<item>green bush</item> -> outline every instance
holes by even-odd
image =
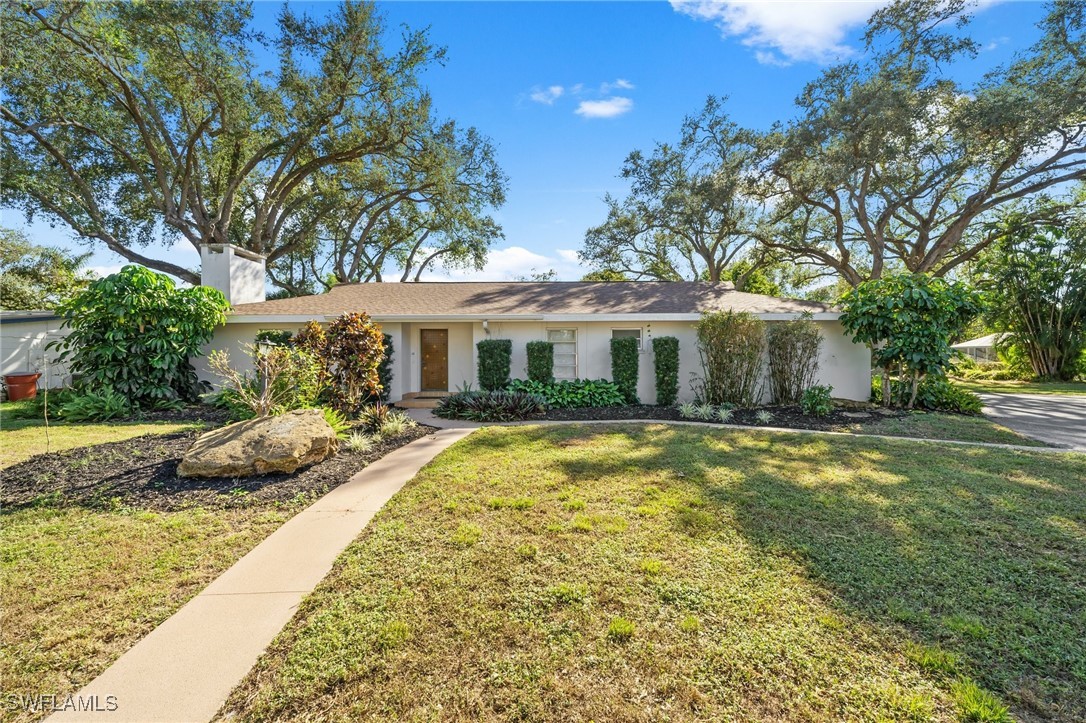
[[[354,415],[366,399],[380,392],[379,367],[385,353],[383,336],[378,326],[364,313],[344,313],[329,324],[327,331],[327,344],[321,357],[331,381],[331,405],[346,415]]]
[[[901,382],[890,385],[892,394],[885,395],[884,405],[910,408],[917,406],[920,387],[927,378],[942,379],[952,367],[953,350],[950,345],[951,339],[961,334],[980,309],[980,296],[963,284],[920,273],[899,273],[863,282],[842,297],[843,312],[839,320],[854,342],[866,344],[871,350],[873,363],[880,371],[880,377]]]
[[[509,383],[510,377],[512,341],[504,339],[487,339],[477,343],[478,357],[477,373],[480,386],[484,391],[493,391],[502,389]]]
[[[833,387],[825,385],[813,385],[804,390],[800,400],[800,405],[804,414],[819,417],[824,417],[829,415],[833,411],[832,396],[831,398]]]
[[[795,320],[769,323],[766,330],[770,387],[775,403],[786,405],[799,403],[805,390],[812,386],[817,374],[822,339],[818,326],[807,312]]]
[[[340,439],[346,439],[351,429],[351,424],[343,413],[333,408],[325,407],[321,410],[326,421]]]
[[[928,376],[918,386],[915,407],[935,411],[942,411],[972,415],[981,414],[982,404],[979,396],[974,393],[956,386],[947,379]],[[900,398],[911,393],[911,383],[897,380],[892,380],[892,388],[895,398]],[[882,381],[879,376],[872,379],[872,401],[882,404]]]
[[[527,375],[529,380],[544,383],[550,383],[554,381],[553,373],[554,359],[554,348],[553,343],[546,341],[531,341],[526,344],[527,356]]]
[[[522,392],[503,390],[475,391],[463,392],[443,398],[434,409],[435,415],[443,418],[487,422],[519,421],[546,410],[546,405],[542,399],[534,395]]]
[[[87,289],[58,306],[57,311],[71,332],[54,346],[62,350],[58,360],[69,360],[77,391],[102,395],[108,390],[125,397],[132,408],[149,407],[163,400],[181,399],[195,402],[208,386],[199,381],[189,358],[201,355],[201,347],[211,339],[216,327],[225,323],[228,304],[221,291],[202,286],[178,289],[170,278],[140,266],[127,265],[120,272],[92,282]]]
[[[548,407],[561,408],[576,408],[617,406],[625,404],[625,396],[615,383],[604,380],[564,380],[548,383],[543,383],[530,380],[514,380],[508,386],[508,390],[531,394],[544,400]]]
[[[716,405],[728,403],[747,408],[755,406],[761,398],[762,378],[766,344],[764,322],[748,312],[719,311],[704,313],[696,326],[696,330],[703,371],[700,389],[696,390],[702,402]]]
[[[637,393],[639,358],[638,341],[633,337],[611,338],[611,356],[612,378],[621,391],[627,404],[640,404]]]
[[[679,339],[671,336],[655,337],[652,342],[654,358],[654,366],[656,385],[656,405],[667,406],[674,404],[678,395],[679,363]]]
[[[90,392],[74,397],[60,406],[58,416],[68,421],[75,422],[95,421],[102,422],[128,416],[133,412],[133,408],[126,397],[109,389],[98,392]]]
[[[377,368],[378,378],[381,387],[378,397],[381,401],[387,402],[390,395],[391,384],[393,379],[393,359],[394,349],[392,336],[388,334],[383,334],[383,341],[384,351]]]

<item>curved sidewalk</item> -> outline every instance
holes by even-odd
[[[294,614],[301,600],[326,576],[339,554],[353,541],[383,505],[440,452],[472,432],[472,428],[443,430],[404,446],[371,464],[284,524],[76,694],[83,701],[95,701],[104,708],[110,695],[116,703],[116,711],[64,712],[50,716],[49,721],[108,721],[112,723],[199,722],[212,720],[233,689],[251,669],[257,659]]]

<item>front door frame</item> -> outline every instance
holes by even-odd
[[[421,392],[432,391],[448,391],[449,365],[449,328],[420,328],[419,333],[420,363],[420,381],[419,388]],[[427,375],[427,360],[424,340],[428,332],[437,332],[444,335],[444,387],[429,387],[426,385]]]

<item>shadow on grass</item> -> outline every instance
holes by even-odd
[[[531,430],[527,444],[574,445],[618,432],[628,438],[633,454],[607,457],[574,455],[558,463],[577,485],[590,486],[593,479],[615,475],[632,476],[643,470],[670,470],[701,491],[706,509],[735,522],[741,535],[761,553],[792,559],[832,594],[843,615],[864,618],[895,640],[904,637],[957,661],[933,672],[948,682],[958,675],[971,677],[1003,698],[1023,718],[1086,720],[1086,455],[1058,457],[883,440],[815,439],[801,436],[616,425]],[[476,441],[483,446],[502,448],[517,441],[513,435]]]

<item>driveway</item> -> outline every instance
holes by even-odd
[[[1020,433],[1051,444],[1086,451],[1086,396],[1065,395],[1001,394],[980,394],[984,407],[984,414],[994,421]]]

